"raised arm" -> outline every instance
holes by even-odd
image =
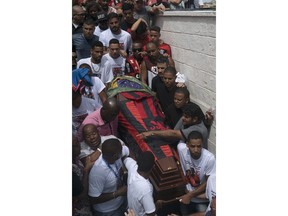
[[[107,100],[106,87],[98,94],[102,102],[103,105],[106,100]]]
[[[140,78],[143,83],[147,84],[147,80],[148,74],[145,61],[143,61],[140,66],[140,72],[141,70],[140,77]]]

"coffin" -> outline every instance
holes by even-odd
[[[181,167],[178,161],[176,161],[174,157],[166,157],[156,161],[150,176],[150,180],[154,188],[154,196],[155,200],[161,199],[167,201],[174,200],[175,198],[185,194],[185,189],[186,181],[183,174]]]
[[[186,183],[179,162],[175,159],[177,156],[177,152],[171,147],[175,141],[162,139],[155,137],[149,137],[145,140],[137,134],[145,131],[158,130],[165,130],[169,128],[164,123],[165,117],[160,108],[158,100],[150,88],[135,78],[133,77],[122,76],[114,79],[108,91],[108,97],[114,97],[115,95],[119,102],[120,112],[118,116],[118,133],[120,137],[130,149],[130,153],[136,159],[141,152],[146,151],[150,151],[155,155],[156,164],[153,169],[150,179],[154,189],[154,195],[155,199],[162,199],[166,201],[175,200],[175,198],[184,194],[185,194],[185,187]]]

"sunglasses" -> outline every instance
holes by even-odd
[[[133,52],[140,52],[144,49],[141,48],[137,48],[139,49],[132,49]]]

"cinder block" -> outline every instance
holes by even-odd
[[[157,25],[161,27],[161,34],[165,35],[164,34],[165,31],[170,32],[176,32],[186,34],[198,35],[205,36],[216,37],[216,21],[215,17],[172,17],[174,18],[168,17],[158,17],[156,22],[156,26]]]
[[[216,158],[216,144],[211,142],[210,141],[209,139],[208,142],[208,150],[215,155]]]
[[[178,63],[177,61],[177,65],[175,62],[176,70],[183,74],[184,74],[188,82],[189,81],[194,82],[205,88],[214,92],[216,92],[216,76],[212,74],[206,73],[206,72],[192,67],[182,63]]]
[[[186,64],[194,68],[196,68],[212,74],[216,74],[216,57],[214,57],[199,53],[191,51],[192,50],[186,50],[176,47],[172,47],[172,49],[173,57],[174,61],[178,61],[181,63]]]
[[[216,103],[216,93],[213,92],[201,87],[195,83],[189,82],[189,90],[191,97],[192,100],[200,104],[202,104],[206,107],[215,107]]]
[[[173,32],[165,32],[161,38],[165,41],[171,41],[170,46],[171,46],[187,50],[189,50],[203,54],[209,55],[211,56],[215,56],[216,50],[216,39],[211,37],[195,35],[187,34],[181,34]]]
[[[216,142],[216,128],[214,127],[215,121],[214,121],[211,127],[209,138],[210,141],[215,144]]]

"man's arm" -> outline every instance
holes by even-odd
[[[147,80],[148,74],[145,61],[143,59],[143,61],[140,66],[140,78],[143,83],[147,84]]]
[[[184,195],[178,198],[175,199],[179,199],[180,202],[184,204],[188,204],[190,203],[192,198],[195,197],[196,197],[201,194],[205,192],[206,188],[206,182],[205,182],[201,184],[200,185],[197,189],[193,190],[195,191],[190,191]]]
[[[125,50],[121,49],[120,48],[120,52],[119,50],[121,56],[124,58],[127,58],[128,56],[128,54]]]
[[[131,26],[130,33],[130,34],[133,40],[137,39],[136,38],[136,31],[138,27],[142,20],[141,16],[136,22],[133,22],[135,23]],[[146,21],[145,22],[146,24]]]
[[[168,56],[169,66],[175,67],[175,63],[171,56]]]
[[[133,209],[128,209],[127,212],[124,213],[125,216],[136,216],[136,215]]]
[[[90,171],[94,164],[94,163],[99,157],[101,153],[100,154],[97,150],[96,153],[92,156],[94,157],[90,156],[90,155],[85,158],[85,166],[83,170],[83,175],[82,179],[83,191],[78,197],[79,199],[83,199],[87,197],[88,193],[88,189],[89,187],[88,182],[89,184],[88,178],[89,180],[89,175]],[[94,158],[96,157],[96,159]],[[94,156],[95,154],[95,157]]]
[[[93,197],[89,196],[90,199],[90,203],[93,204],[97,204],[101,203],[106,202],[108,201],[116,198],[118,194],[116,196],[116,192],[111,192],[113,193],[103,193],[98,197]]]
[[[109,201],[110,200],[117,198],[118,196],[122,196],[126,195],[127,191],[127,186],[124,185],[124,186],[119,187],[115,192],[107,193],[103,193],[98,197],[93,197],[89,196],[90,200],[90,203],[93,204],[97,204]]]
[[[103,105],[104,103],[107,99],[107,95],[105,89],[106,91],[106,87],[98,94],[102,102]]]
[[[145,20],[140,17],[141,18],[137,18],[139,19],[131,26],[131,32],[135,32],[136,31],[138,27],[142,20],[148,27],[147,21],[146,23],[146,20]]]
[[[174,5],[177,5],[181,3],[183,1],[181,0],[169,0],[169,4],[170,3]]]
[[[135,136],[139,136],[143,138],[144,139],[148,138],[146,137],[156,136],[166,138],[185,139],[184,138],[180,130],[176,130],[168,129],[169,130],[165,130],[151,131],[143,132]]]
[[[209,176],[205,175],[206,181],[199,185],[195,190],[191,191],[190,191],[184,195],[178,198],[175,199],[177,199],[184,204],[189,204],[192,198],[197,197],[202,197],[202,194],[205,194],[207,182]]]
[[[105,80],[103,82],[106,87],[107,91],[110,87],[111,83],[114,78],[111,65],[109,62],[110,61],[106,61],[104,64],[104,73],[101,75],[105,77]]]
[[[213,114],[214,110],[212,108],[210,109],[207,111],[206,110],[204,123],[206,127],[209,126],[211,126],[213,124],[214,116],[214,112]]]

